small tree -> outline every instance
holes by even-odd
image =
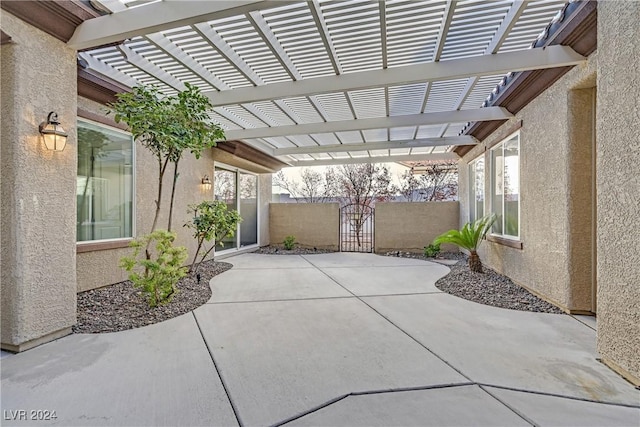
[[[156,87],[134,87],[131,92],[117,94],[118,100],[109,106],[116,122],[125,122],[135,139],[152,153],[156,159],[158,167],[158,188],[156,200],[156,209],[151,229],[152,233],[156,228],[161,209],[164,177],[169,163],[174,163],[174,168],[167,229],[171,231],[173,206],[178,175],[178,165],[185,151],[189,151],[198,159],[203,150],[216,145],[216,140],[224,139],[224,132],[218,125],[210,123],[207,111],[211,109],[212,105],[207,97],[201,94],[197,87],[184,83],[187,89],[176,96],[162,96]]]
[[[200,264],[218,244],[223,245],[222,241],[226,238],[234,235],[238,223],[242,220],[236,210],[228,211],[227,206],[223,201],[204,201],[197,205],[190,205],[188,212],[193,214],[193,220],[183,225],[192,229],[194,238],[197,240],[197,249],[190,267],[190,273],[196,274]],[[196,264],[198,256],[204,248],[205,242],[210,242],[214,240],[210,248],[205,250],[200,259],[200,263]]]
[[[187,257],[186,247],[174,247],[172,244],[177,234],[162,230],[157,230],[131,242],[130,246],[134,248],[134,253],[129,257],[123,257],[120,262],[122,267],[130,273],[129,278],[135,286],[142,289],[147,295],[151,307],[168,302],[176,290],[175,286],[180,279],[186,275],[186,268],[182,266]],[[155,241],[155,260],[150,256],[148,247]],[[140,252],[144,247],[147,254],[144,259],[139,259]]]
[[[461,230],[450,230],[436,238],[432,244],[439,245],[443,243],[451,243],[469,251],[470,254],[468,262],[470,270],[479,273],[483,273],[482,263],[478,254],[477,249],[484,237],[495,221],[497,217],[494,213],[479,219],[472,223],[466,223]]]
[[[372,209],[376,202],[392,200],[398,189],[393,185],[389,167],[375,164],[345,164],[330,172],[335,176],[336,186],[340,195],[344,197],[345,205],[350,204],[355,206],[354,210],[349,217],[349,221],[356,235],[358,246],[361,246],[361,233],[363,226],[372,214]]]

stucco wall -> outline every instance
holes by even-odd
[[[13,43],[1,46],[2,72],[1,168],[2,172],[1,194],[2,254],[1,336],[3,348],[18,351],[67,333],[76,320],[75,220],[76,152],[76,52],[59,41],[2,10],[1,23],[3,31],[12,37]],[[38,132],[38,125],[45,120],[50,111],[57,111],[62,125],[69,134],[66,149],[61,152],[47,151]]]
[[[465,156],[460,163],[461,225],[469,220],[469,188],[468,163],[481,155],[485,156],[485,211],[490,212],[489,200],[490,180],[488,147],[508,136],[509,131],[522,119],[520,146],[520,238],[524,249],[518,249],[487,241],[482,244],[479,252],[484,263],[567,310],[588,311],[592,308],[590,286],[591,253],[589,249],[575,245],[581,240],[590,239],[591,186],[591,105],[588,100],[590,91],[578,90],[595,86],[597,54],[592,54],[586,64],[575,67],[499,129]]]
[[[426,202],[422,203],[376,203],[374,228],[375,232],[375,252],[379,253],[392,250],[403,250],[422,253],[424,247],[431,243],[439,235],[449,230],[458,228],[460,211],[459,202]],[[457,247],[453,245],[442,245],[442,251],[458,251]]]
[[[294,204],[280,203],[271,203],[269,216],[270,232],[270,244],[281,244],[286,236],[291,235],[296,236],[296,242],[303,246],[337,250],[339,246],[339,205],[335,203],[298,203]]]
[[[640,146],[638,142],[640,83],[640,2],[598,2],[598,46],[599,50],[597,108],[597,195],[598,217],[597,223],[598,335],[598,350],[604,360],[640,384],[640,268],[640,252],[638,248],[638,230],[640,226]]]

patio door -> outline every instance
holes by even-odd
[[[214,172],[214,198],[225,202],[228,210],[237,210],[242,220],[238,226],[234,235],[223,240],[222,244],[216,246],[216,252],[236,250],[246,247],[257,245],[258,241],[258,182],[257,175],[231,167],[216,164]]]

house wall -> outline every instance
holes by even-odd
[[[270,234],[270,244],[275,245],[282,244],[286,236],[291,235],[295,236],[298,244],[305,247],[316,247],[322,249],[339,250],[339,203],[271,203],[269,216]]]
[[[197,245],[190,229],[182,226],[193,217],[187,213],[187,206],[213,199],[213,187],[207,191],[200,182],[205,173],[214,181],[214,150],[205,150],[199,160],[189,153],[185,154],[179,165],[179,176],[172,222],[172,231],[177,233],[176,245],[185,246],[189,252],[188,264],[193,260]],[[125,271],[118,267],[120,258],[131,253],[125,242],[120,248],[83,251],[87,244],[80,244],[76,260],[77,276],[77,291],[81,292],[126,280],[128,275]],[[149,151],[140,145],[135,144],[135,171],[136,193],[135,208],[136,236],[150,233],[155,211],[155,202],[157,194],[157,161]],[[260,196],[260,240],[268,242],[268,207],[271,189],[270,174],[258,175],[258,181]],[[173,174],[173,169],[169,168],[164,178],[161,214],[158,221],[158,228],[166,229],[168,224],[168,212]],[[96,102],[82,98],[78,98],[78,109],[106,117],[106,107]],[[255,173],[263,170],[250,162],[239,159],[245,168]],[[213,253],[206,258],[212,258]],[[265,190],[269,195],[265,196]]]
[[[403,250],[422,253],[424,247],[433,242],[435,237],[449,230],[458,228],[460,211],[458,202],[390,203],[376,203],[374,228],[375,232],[375,252],[379,253],[392,250]],[[458,251],[457,247],[453,245],[442,245],[442,251]]]
[[[598,49],[599,53],[597,107],[597,197],[598,217],[597,222],[598,340],[597,347],[603,361],[640,386],[640,284],[640,252],[638,248],[638,230],[640,226],[640,147],[638,133],[640,126],[640,116],[638,112],[640,93],[640,2],[605,2],[598,3]]]
[[[537,294],[568,311],[591,311],[591,251],[576,245],[581,241],[589,241],[591,234],[591,164],[592,118],[591,88],[595,86],[595,74],[598,54],[592,54],[586,63],[574,68],[466,155],[461,159],[459,181],[461,212],[461,225],[469,220],[469,186],[468,163],[480,156],[485,156],[485,212],[490,212],[490,198],[489,147],[509,136],[521,120],[520,137],[520,237],[523,247],[519,249],[488,241],[482,243],[479,253],[484,263]]]
[[[0,17],[2,29],[14,42],[0,47],[2,65],[1,76],[2,95],[1,146],[1,252],[1,333],[2,349],[20,351],[67,334],[76,320],[75,218],[76,154],[76,53],[62,42],[27,24],[3,10]],[[57,112],[62,125],[69,135],[66,148],[61,152],[47,151],[37,129],[51,110]]]

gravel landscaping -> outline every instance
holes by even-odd
[[[443,252],[438,255],[440,259],[457,259],[461,261],[451,267],[451,272],[436,282],[435,286],[442,291],[471,301],[486,305],[516,310],[560,314],[565,313],[555,306],[539,298],[520,286],[512,282],[509,278],[483,265],[484,273],[470,272],[467,262],[467,256],[462,253]],[[389,252],[384,255],[429,260],[434,260],[418,253],[400,252]]]
[[[336,251],[332,250],[313,248],[308,248],[295,246],[293,249],[289,250],[285,249],[284,246],[278,245],[272,245],[259,248],[257,251],[253,252],[258,254],[281,255],[305,255],[314,254],[331,253]]]
[[[232,264],[221,262],[215,262],[210,260],[202,263],[199,268],[200,284],[195,277],[188,276],[180,280],[177,285],[177,292],[168,304],[154,308],[150,308],[145,295],[129,281],[120,282],[109,286],[84,292],[78,294],[77,307],[78,322],[73,328],[73,333],[94,333],[113,332],[141,327],[163,321],[191,311],[207,302],[212,296],[209,280],[219,274],[232,268]]]
[[[209,282],[214,276],[232,268],[232,264],[224,262],[205,261],[200,267],[199,272],[201,277],[200,284],[195,277],[188,276],[180,280],[177,285],[178,290],[169,303],[155,308],[150,308],[144,294],[129,281],[123,282],[78,294],[77,307],[78,322],[73,328],[74,333],[94,333],[113,332],[141,327],[170,319],[193,310],[208,301],[212,297]],[[560,309],[535,296],[525,289],[515,284],[507,277],[500,274],[485,266],[483,274],[471,272],[468,267],[466,255],[460,252],[444,252],[439,254],[439,259],[459,260],[457,264],[451,266],[451,272],[436,282],[436,287],[444,292],[475,302],[492,306],[516,310],[562,314]],[[297,247],[289,251],[280,246],[265,246],[254,253],[277,255],[304,255],[336,252],[331,250]],[[384,254],[389,256],[431,260],[420,253],[395,251]]]

